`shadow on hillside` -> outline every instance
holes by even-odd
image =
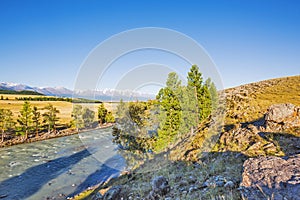
[[[274,133],[272,132],[261,132],[259,133],[260,137],[261,137],[267,141],[272,142],[279,146],[281,150],[287,156],[300,153],[300,137],[294,135],[289,133],[279,132]]]
[[[0,183],[0,196],[4,198],[1,199],[26,199],[33,195],[49,181],[53,179],[66,172],[67,169],[77,163],[81,160],[91,155],[89,151],[85,149],[72,155],[58,158],[42,164],[32,167],[28,169],[20,175],[5,180]],[[4,171],[0,173],[5,173]]]
[[[125,161],[120,155],[115,155],[107,160],[104,164],[101,165],[101,167],[87,177],[76,189],[72,194],[67,195],[68,197],[72,197],[82,192],[88,188],[91,187],[101,184],[102,184],[112,178],[117,177],[125,164],[124,165]],[[114,166],[114,168],[113,168],[109,166]]]

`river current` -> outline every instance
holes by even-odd
[[[22,144],[0,149],[0,195],[1,199],[30,199],[34,200],[51,199],[65,199],[81,192],[91,186],[96,185],[114,176],[118,176],[125,166],[125,160],[119,155],[115,145],[111,142],[111,128],[92,130],[78,135],[74,135],[26,144]]]

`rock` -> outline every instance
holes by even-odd
[[[223,187],[225,183],[224,181],[220,180],[221,181],[216,181],[215,184],[217,187]]]
[[[110,200],[123,199],[121,198],[125,199],[126,195],[126,193],[122,187],[123,186],[115,186],[111,187],[105,194],[104,193],[103,200]]]
[[[293,127],[300,126],[300,108],[295,106],[292,104],[277,104],[270,106],[270,107],[265,115],[266,126],[267,130],[277,131],[278,130],[285,129]]]
[[[193,186],[189,188],[189,193],[191,193],[198,190],[199,188],[195,186]]]
[[[158,194],[161,195],[166,195],[170,190],[170,186],[167,179],[166,178],[162,176],[158,176],[153,179],[151,183],[152,187],[152,191],[153,191]]]
[[[300,154],[299,154],[288,157],[278,157],[270,156],[266,157],[250,158],[244,162],[244,170],[242,176],[241,190],[242,196],[249,200],[262,199],[267,199],[267,197],[270,199],[284,199],[284,197],[287,199],[300,199]]]
[[[227,183],[223,186],[226,188],[234,188],[234,183],[231,181],[230,181],[226,182]]]
[[[181,180],[178,184],[179,187],[183,187],[189,185],[189,183],[185,180]]]
[[[157,176],[159,177],[155,177],[151,182],[152,187],[152,191],[147,195],[146,200],[154,200],[159,199],[163,196],[167,194],[170,190],[170,186],[167,179],[163,176]]]

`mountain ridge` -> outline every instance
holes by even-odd
[[[0,84],[0,90],[21,91],[31,91],[35,92],[40,93],[47,96],[72,97],[89,98],[103,100],[121,100],[119,99],[128,100],[147,100],[155,97],[151,94],[142,93],[134,91],[128,90],[117,90],[113,89],[95,90],[86,90],[80,91],[78,90],[74,91],[64,87],[58,86],[60,87],[36,87],[18,83],[2,82]]]

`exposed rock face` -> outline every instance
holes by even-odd
[[[266,114],[265,117],[266,126],[267,130],[272,130],[274,131],[288,128],[298,126],[300,126],[300,108],[295,106],[292,104],[277,104],[272,106],[271,105]]]
[[[264,199],[273,199],[278,200],[291,199],[300,200],[300,154],[289,157],[267,157],[251,158],[247,160],[244,164],[244,171],[242,176],[241,191],[242,195],[249,200]]]

